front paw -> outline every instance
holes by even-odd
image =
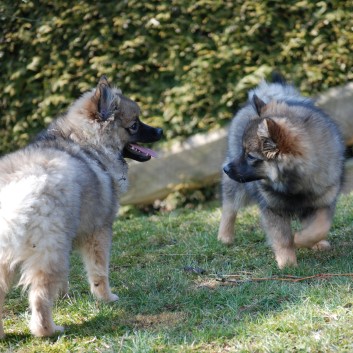
[[[48,337],[64,332],[64,327],[62,326],[58,326],[53,323],[47,327],[48,326],[36,325],[32,324],[30,325],[30,329],[33,335],[37,337]]]
[[[294,249],[290,249],[285,248],[281,249],[278,249],[275,253],[276,260],[278,265],[279,269],[283,269],[286,267],[297,267],[297,260],[296,256],[295,251]]]
[[[328,251],[332,248],[330,243],[326,240],[321,240],[313,246],[310,248],[316,251]]]
[[[234,243],[234,235],[229,233],[223,232],[219,232],[217,238],[222,244],[230,246],[231,245]]]
[[[111,293],[109,296],[109,299],[108,297],[107,302],[114,302],[119,300],[119,296],[115,294]]]

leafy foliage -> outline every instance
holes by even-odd
[[[139,102],[148,121],[165,127],[167,139],[189,136],[193,133],[219,127],[229,121],[238,105],[246,99],[246,91],[275,68],[297,82],[305,93],[312,94],[353,79],[351,49],[353,42],[350,1],[319,1],[309,0],[284,2],[268,0],[226,0],[220,1],[198,0],[146,1],[130,0],[95,2],[80,0],[45,1],[41,0],[12,1],[5,0],[0,3],[0,75],[0,105],[2,113],[0,127],[0,152],[4,153],[27,143],[31,136],[67,107],[82,92],[94,86],[99,76],[105,74],[129,96]]]

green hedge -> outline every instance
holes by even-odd
[[[0,154],[25,144],[35,132],[41,129],[54,117],[65,110],[72,101],[84,91],[95,86],[99,76],[105,74],[122,88],[123,92],[140,103],[146,121],[165,127],[166,139],[188,136],[196,132],[212,129],[227,123],[246,96],[246,91],[275,68],[293,80],[307,94],[314,94],[352,79],[352,56],[353,41],[351,1],[316,1],[198,0],[173,0],[165,1],[117,0],[97,2],[91,1],[45,0],[37,1],[31,0],[15,1],[3,0],[0,5],[0,103],[1,107]]]

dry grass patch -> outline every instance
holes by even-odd
[[[140,314],[136,315],[133,319],[129,321],[129,325],[133,326],[136,329],[155,329],[163,326],[164,328],[169,327],[173,327],[187,319],[186,313],[182,312],[161,312],[163,313],[152,315],[144,315]]]

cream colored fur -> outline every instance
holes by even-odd
[[[29,291],[29,300],[32,313],[30,323],[31,332],[37,336],[49,336],[64,329],[55,324],[52,317],[52,305],[59,291],[67,288],[70,253],[74,246],[81,252],[92,292],[98,298],[108,302],[117,300],[118,296],[111,292],[108,279],[109,258],[112,234],[112,225],[118,210],[118,196],[127,189],[127,164],[119,154],[126,141],[122,141],[119,135],[119,123],[113,119],[102,122],[89,118],[92,109],[96,109],[96,105],[91,102],[97,91],[93,90],[82,97],[70,108],[67,114],[54,122],[47,131],[61,138],[45,141],[39,141],[5,157],[0,160],[0,314],[1,316],[5,295],[11,287],[13,275],[16,271],[20,272],[19,284]],[[0,316],[0,337],[5,335]],[[120,91],[112,89],[112,95],[118,99]]]

